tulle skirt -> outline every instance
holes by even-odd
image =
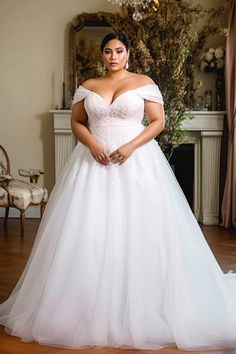
[[[34,341],[47,345],[77,348],[96,346],[122,348],[155,349],[176,345],[180,349],[236,348],[236,275],[232,273],[223,274],[209,247],[179,185],[169,165],[156,141],[152,140],[137,149],[124,164],[104,166],[95,161],[87,147],[78,142],[52,192],[27,265],[15,289],[6,302],[0,305],[0,323],[4,325],[8,333],[19,337],[24,341]],[[115,126],[91,127],[91,132],[107,149],[109,153],[141,132],[143,125],[130,126]]]

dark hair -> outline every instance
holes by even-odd
[[[100,51],[103,52],[105,46],[110,40],[117,39],[123,43],[126,48],[127,52],[130,49],[131,45],[129,40],[124,32],[110,32],[104,37],[100,45]]]

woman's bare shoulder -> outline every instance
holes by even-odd
[[[103,79],[100,77],[96,78],[93,78],[85,80],[81,85],[82,86],[87,89],[91,90]]]
[[[137,85],[143,85],[154,84],[154,82],[149,76],[142,74],[132,73],[133,79],[136,81]]]

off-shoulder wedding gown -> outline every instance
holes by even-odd
[[[173,173],[157,142],[152,140],[137,149],[124,164],[104,166],[95,161],[87,147],[78,142],[52,192],[39,229],[32,252],[24,272],[9,299],[0,306],[0,323],[6,326],[7,332],[26,341],[36,341],[42,344],[77,348],[90,346],[156,349],[175,345],[184,350],[229,347],[236,347],[236,273],[223,273],[212,253]],[[145,99],[163,104],[161,93],[155,84],[148,84],[122,94],[110,105],[98,94],[80,86],[75,94],[74,103],[83,99],[88,116],[88,127],[97,140],[103,144],[110,153],[139,134],[145,128],[142,124]]]

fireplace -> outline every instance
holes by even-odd
[[[180,185],[191,208],[194,212],[194,144],[183,144],[176,148],[175,148],[169,162],[175,175],[177,180]]]
[[[225,112],[215,111],[195,111],[191,112],[194,119],[184,121],[181,126],[186,132],[186,138],[184,146],[181,147],[179,152],[176,151],[173,157],[176,161],[174,162],[177,177],[180,181],[180,184],[185,193],[191,207],[197,220],[206,225],[217,225],[219,222],[219,184],[220,156],[221,138],[223,130],[223,121]],[[67,110],[51,110],[54,119],[55,153],[55,173],[56,181],[76,143],[76,141],[72,133],[70,125],[70,119],[71,111]],[[184,159],[189,159],[187,149],[193,150],[193,158],[191,163],[194,167],[187,172],[186,165],[183,168],[182,159],[177,156],[183,154]],[[193,185],[189,185],[184,182],[185,178],[192,181]],[[186,175],[188,173],[193,174],[193,178]],[[179,177],[179,171],[185,172]],[[177,163],[178,158],[181,160]],[[191,189],[193,192],[191,196]]]

